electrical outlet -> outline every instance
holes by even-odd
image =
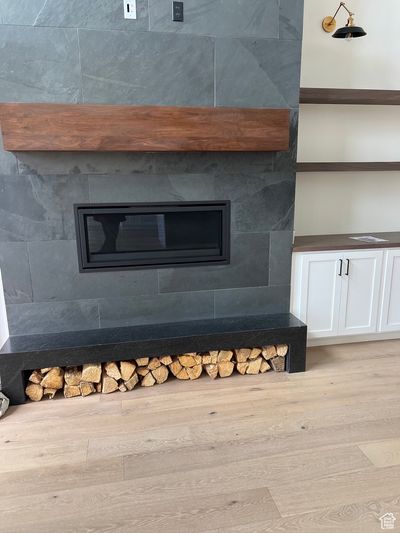
[[[172,20],[175,21],[179,22],[183,22],[184,18],[184,6],[182,1],[173,1],[172,8]]]
[[[124,18],[127,19],[137,19],[137,15],[136,0],[124,0]]]

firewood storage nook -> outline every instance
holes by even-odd
[[[157,325],[127,327],[41,335],[10,337],[0,352],[0,374],[3,390],[14,405],[24,403],[28,396],[34,400],[40,400],[44,396],[53,397],[57,390],[63,389],[65,396],[86,395],[96,391],[107,393],[119,390],[133,389],[137,383],[147,386],[165,382],[169,375],[182,379],[194,379],[204,372],[213,378],[230,376],[235,370],[240,374],[251,374],[268,371],[271,367],[276,371],[301,372],[305,370],[306,356],[306,326],[291,314],[214,319]]]

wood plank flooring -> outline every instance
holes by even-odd
[[[205,377],[191,383],[174,380],[150,389],[140,388],[129,393],[49,401],[10,408],[7,416],[0,421],[0,533],[86,532],[173,533],[256,533],[261,532],[312,533],[375,533],[380,531],[379,517],[388,511],[397,515],[400,530],[400,340],[309,348],[307,373],[294,375],[270,373],[256,376],[235,376],[214,382]]]

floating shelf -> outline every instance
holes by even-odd
[[[265,151],[287,151],[289,147],[289,109],[207,108],[138,106],[92,105],[64,104],[33,104],[15,103],[13,104],[0,104],[0,124],[2,129],[4,148],[9,151],[108,151],[134,152],[157,151],[187,152],[210,151],[246,151],[250,152]]]
[[[361,89],[346,89],[324,88],[300,88],[300,103],[307,104],[341,104],[364,105],[400,105],[400,90],[383,90]]]
[[[358,171],[400,171],[400,162],[395,162],[389,161],[391,162],[298,162],[296,166],[297,172],[318,172],[349,171],[357,172]]]

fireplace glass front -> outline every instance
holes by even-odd
[[[105,270],[120,270],[138,268],[152,268],[202,265],[207,264],[229,264],[230,238],[230,202],[190,202],[139,204],[107,204],[75,205],[75,213],[79,266],[81,272]]]

